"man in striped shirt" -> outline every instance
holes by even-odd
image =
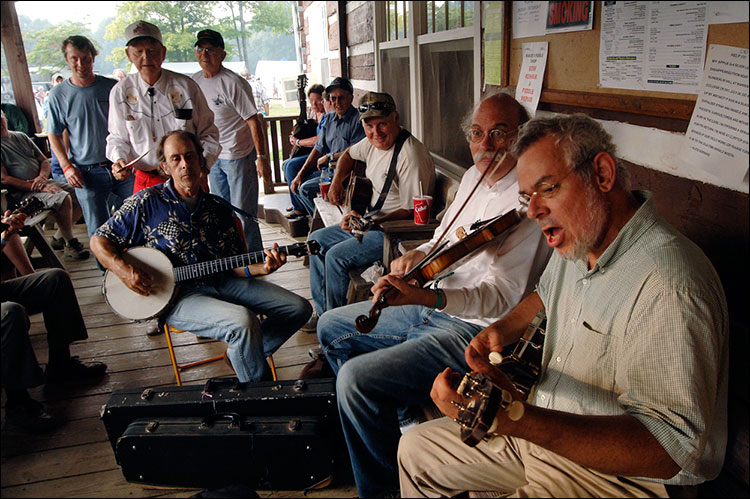
[[[649,191],[630,191],[627,170],[618,162],[611,138],[596,121],[581,115],[532,120],[522,129],[515,145],[521,203],[528,207],[528,217],[537,221],[550,247],[556,249],[535,291],[506,316],[476,335],[464,353],[473,370],[488,374],[497,385],[509,387],[509,378],[488,363],[488,355],[517,340],[539,309],[547,313],[547,328],[539,382],[520,414],[497,411],[487,441],[470,448],[459,440],[459,427],[448,418],[431,421],[405,434],[398,447],[402,497],[454,495],[466,490],[490,490],[523,497],[644,496],[667,497],[670,485],[694,485],[716,477],[722,468],[727,436],[728,320],[726,300],[718,276],[704,253],[657,214]],[[436,378],[431,395],[445,415],[457,417],[457,375],[447,369]]]

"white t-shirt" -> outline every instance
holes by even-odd
[[[431,155],[425,146],[416,137],[410,136],[405,142],[399,154],[396,167],[396,173],[381,210],[372,214],[376,216],[381,216],[400,209],[413,209],[413,198],[420,195],[420,181],[425,195],[432,195],[435,184],[435,170]],[[375,206],[385,183],[393,154],[396,145],[385,151],[375,148],[368,139],[365,138],[348,148],[351,158],[366,162],[365,176],[373,183],[373,192],[370,205]]]
[[[219,141],[222,149],[219,159],[239,159],[245,157],[253,151],[254,145],[251,132],[246,120],[258,113],[250,84],[241,76],[226,68],[222,67],[221,71],[214,77],[206,78],[202,70],[191,76],[201,88],[214,115],[214,122],[219,131]]]

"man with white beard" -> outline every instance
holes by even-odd
[[[670,485],[694,485],[715,478],[722,468],[727,438],[728,322],[726,301],[720,280],[704,253],[657,214],[651,192],[630,190],[628,172],[618,159],[612,139],[599,123],[581,114],[532,120],[523,127],[513,147],[517,163],[519,199],[555,251],[535,290],[507,315],[478,334],[464,351],[464,358],[473,371],[486,375],[515,399],[507,410],[489,410],[480,418],[489,429],[486,440],[471,448],[460,440],[459,426],[449,418],[457,416],[459,374],[447,369],[435,379],[431,397],[447,417],[431,421],[406,434],[400,443],[398,456],[402,497],[453,497],[465,491],[490,491],[499,497],[675,497]],[[518,340],[539,309],[544,310],[547,318],[540,378],[528,401],[523,402],[503,372],[488,363],[489,355]]]
[[[533,290],[550,254],[542,236],[531,220],[525,219],[505,237],[496,238],[476,251],[449,275],[425,288],[405,281],[402,277],[424,258],[440,237],[454,245],[476,222],[490,220],[520,207],[515,162],[511,155],[503,156],[512,143],[520,126],[529,119],[525,109],[509,95],[501,93],[486,97],[468,116],[464,128],[475,163],[464,175],[454,201],[445,214],[431,241],[392,261],[390,274],[380,279],[373,288],[374,303],[386,289],[392,287],[388,299],[389,307],[382,310],[378,323],[370,334],[361,334],[355,328],[355,318],[370,311],[371,304],[367,301],[329,310],[318,319],[318,334],[324,353],[337,375],[337,401],[358,491],[360,497],[384,497],[398,489],[396,453],[402,427],[420,418],[422,405],[430,402],[429,391],[435,376],[448,366],[458,371],[469,371],[461,353],[478,332],[504,315]],[[464,206],[475,186],[476,190]]]

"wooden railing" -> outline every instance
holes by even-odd
[[[296,116],[269,116],[264,118],[267,125],[267,134],[266,138],[269,149],[270,164],[272,172],[272,183],[264,182],[264,194],[273,194],[275,186],[283,186],[287,184],[286,179],[284,178],[282,169],[283,161],[289,157],[292,147],[288,139],[288,137],[291,133],[297,118]]]

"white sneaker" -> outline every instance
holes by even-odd
[[[314,311],[310,318],[299,330],[309,333],[315,333],[317,328],[318,316],[316,311]]]

